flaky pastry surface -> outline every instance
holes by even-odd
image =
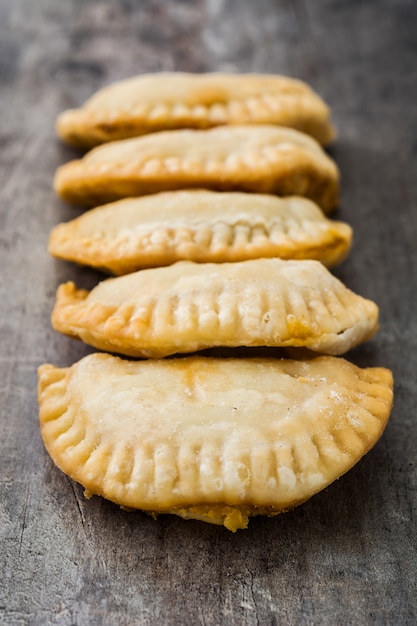
[[[351,245],[352,230],[347,224],[327,219],[319,208],[307,199],[298,197],[280,198],[268,195],[219,192],[198,190],[167,192],[139,198],[129,198],[88,211],[72,221],[56,226],[49,237],[49,252],[56,257],[99,268],[117,275],[129,273],[143,268],[168,265],[180,260],[191,260],[197,262],[231,262],[263,257],[272,257],[319,260],[327,266],[332,266],[343,261]]]
[[[245,74],[240,75],[215,73],[203,74],[171,73],[160,73],[135,77],[114,83],[99,90],[81,108],[64,111],[57,119],[56,128],[58,135],[65,141],[80,147],[91,147],[100,143],[137,136],[166,129],[185,128],[203,129],[227,124],[273,124],[292,127],[315,137],[320,143],[327,144],[334,138],[334,131],[330,121],[330,112],[323,100],[307,85],[300,81],[280,76]]]
[[[90,292],[78,290],[71,281],[59,287],[51,322],[56,330],[81,339],[97,348],[132,356],[159,357],[177,353],[186,353],[217,346],[235,347],[248,346],[305,347],[328,354],[341,354],[372,336],[378,328],[378,307],[373,302],[353,293],[338,280],[318,261],[259,259],[242,262],[217,264],[201,264],[185,261],[166,267],[142,270],[122,277],[108,279],[100,283]]]
[[[203,188],[221,191],[239,191],[305,196],[316,202],[327,213],[338,204],[339,174],[335,164],[314,139],[293,129],[266,125],[221,127],[208,130],[176,130],[156,133],[143,137],[108,143],[93,149],[81,159],[72,161],[59,167],[55,176],[54,185],[56,192],[66,201],[88,205],[101,204],[126,197],[146,195],[163,191],[192,188]]]
[[[308,361],[280,359],[221,359],[197,357],[154,361],[130,362],[105,354],[92,354],[69,368],[60,369],[48,364],[39,368],[39,396],[41,432],[47,450],[58,467],[85,487],[88,494],[99,494],[120,505],[155,513],[171,513],[225,525],[231,530],[247,526],[248,515],[266,514],[273,515],[294,507],[325,487],[353,466],[376,443],[384,428],[392,406],[392,374],[384,368],[361,369],[342,359],[331,357],[318,357]]]

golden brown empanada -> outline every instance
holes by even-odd
[[[307,199],[296,197],[281,198],[266,195],[203,191],[177,191],[157,194],[141,198],[126,199],[94,209],[67,223],[60,224],[53,229],[49,241],[49,251],[54,256],[109,271],[119,276],[142,268],[168,265],[180,260],[192,260],[198,262],[215,262],[240,261],[254,258],[269,257],[304,259],[317,259],[329,267],[341,262],[347,254],[351,244],[352,230],[348,224],[327,219],[319,208]]]
[[[98,494],[120,505],[154,513],[170,513],[224,525],[232,531],[246,527],[250,515],[274,515],[293,508],[324,488],[352,467],[378,440],[388,419],[392,404],[392,374],[384,368],[361,369],[340,358],[320,357],[307,361],[264,359],[223,359],[192,357],[182,359],[130,362],[105,354],[92,354],[69,368],[59,369],[49,364],[39,367],[39,395],[41,432],[46,447],[56,465],[87,489],[86,495]]]
[[[240,75],[213,73],[209,74],[161,73],[135,77],[111,84],[97,92],[79,109],[65,111],[58,117],[56,127],[58,135],[64,140],[77,146],[90,147],[105,142],[133,137],[157,131],[182,128],[202,129],[229,124],[273,124],[291,127],[312,135],[321,143],[326,144],[334,138],[334,131],[330,122],[329,109],[320,97],[307,85],[301,81],[279,76],[246,74]]]
[[[97,147],[79,160],[72,161],[58,168],[54,183],[56,192],[64,199],[70,202],[90,205],[108,202],[125,197],[138,196],[170,190],[193,188],[204,188],[222,191],[241,191],[305,196],[313,200],[327,213],[338,203],[338,171],[336,166],[313,138],[292,129],[272,126],[237,126],[217,128],[210,130],[182,130],[161,132],[143,137],[114,142]]]
[[[133,356],[158,357],[179,353],[186,353],[217,346],[231,347],[246,346],[304,347],[327,354],[341,354],[375,334],[378,324],[378,309],[376,304],[353,293],[338,280],[318,261],[288,261],[277,259],[259,259],[242,262],[218,264],[201,264],[185,261],[167,267],[143,270],[129,275],[103,281],[90,292],[78,290],[71,281],[59,287],[51,322],[55,329],[101,349]]]

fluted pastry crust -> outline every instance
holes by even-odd
[[[143,268],[168,265],[180,260],[191,260],[197,262],[232,262],[263,257],[278,257],[286,259],[317,259],[329,267],[341,262],[346,257],[351,245],[352,231],[349,225],[326,218],[318,207],[305,198],[296,197],[280,198],[268,195],[203,191],[167,192],[140,198],[129,198],[88,211],[72,221],[60,224],[52,230],[49,241],[49,252],[56,257],[95,267],[117,275],[129,273]]]
[[[70,368],[60,369],[48,364],[39,367],[39,396],[41,432],[47,450],[58,467],[85,487],[88,495],[99,494],[122,506],[158,513],[170,513],[224,525],[233,531],[247,525],[249,515],[273,515],[289,509],[306,500],[346,472],[376,443],[384,428],[392,406],[392,374],[384,368],[361,369],[342,359],[320,356],[309,361],[266,359],[222,359],[195,357],[169,360],[130,362],[104,354],[92,354]]]
[[[71,281],[59,287],[51,322],[56,330],[81,339],[97,348],[132,356],[159,357],[177,353],[186,353],[217,346],[249,346],[304,347],[327,354],[341,354],[372,336],[378,328],[378,309],[376,304],[350,291],[318,261],[288,261],[277,259],[259,259],[244,262],[217,264],[200,264],[184,261],[168,267],[144,270],[124,276],[103,281],[90,292],[78,290]]]
[[[56,192],[67,201],[80,204],[95,205],[127,197],[145,195],[169,190],[203,188],[221,191],[244,191],[254,193],[271,193],[284,196],[293,195],[305,196],[316,202],[327,213],[338,204],[339,174],[335,164],[314,139],[293,129],[274,126],[233,126],[203,130],[178,130],[155,133],[144,137],[112,142],[93,149],[81,159],[72,161],[58,168],[54,182]]]
[[[221,125],[252,124],[272,124],[291,127],[312,135],[319,143],[327,144],[334,138],[334,130],[330,121],[330,111],[322,99],[306,84],[301,81],[280,76],[247,74],[231,74],[211,73],[207,74],[161,73],[135,77],[114,83],[99,90],[81,108],[64,111],[57,119],[56,128],[58,135],[65,141],[77,146],[91,147],[100,143],[133,137],[157,131],[180,128],[204,129]]]

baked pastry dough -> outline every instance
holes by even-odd
[[[301,81],[279,76],[246,74],[241,75],[213,73],[209,74],[161,73],[135,77],[114,83],[98,91],[79,109],[65,111],[58,117],[56,127],[58,135],[65,141],[77,146],[91,147],[100,143],[137,136],[157,131],[180,128],[193,128],[202,129],[228,124],[273,124],[292,127],[312,135],[321,143],[326,144],[333,139],[334,131],[330,121],[329,109],[320,97],[307,85]]]
[[[336,165],[324,152],[315,140],[295,130],[273,126],[237,126],[217,128],[209,130],[182,130],[161,132],[143,137],[114,142],[97,147],[79,160],[72,161],[58,168],[54,183],[56,192],[64,199],[70,202],[91,205],[108,202],[125,197],[138,196],[170,190],[193,188],[204,188],[222,191],[241,191],[305,196],[313,200],[327,213],[338,203],[339,176]]]
[[[250,515],[275,515],[302,503],[351,468],[378,440],[388,419],[392,404],[392,374],[384,368],[361,369],[342,359],[331,357],[318,357],[309,361],[262,359],[223,359],[192,357],[182,359],[130,362],[105,354],[92,354],[69,368],[60,369],[48,364],[39,368],[40,425],[45,446],[57,466],[85,487],[87,495],[98,494],[120,505],[153,513],[170,513],[224,525],[232,531],[246,527]]]
[[[266,195],[202,191],[177,191],[157,194],[141,198],[126,199],[88,211],[72,221],[60,224],[52,230],[49,241],[49,251],[54,256],[105,270],[117,275],[125,274],[142,268],[167,265],[186,259],[198,262],[217,262],[238,261],[262,257],[272,257],[319,260],[327,266],[335,265],[344,259],[350,249],[352,230],[348,224],[327,219],[319,208],[307,199],[296,197],[281,198]]]
[[[71,336],[77,337],[100,349],[132,356],[157,357],[221,346],[226,347],[249,346],[302,347],[328,354],[341,354],[376,333],[378,322],[378,309],[376,304],[353,293],[338,280],[318,261],[288,261],[277,259],[259,259],[242,262],[218,264],[197,264],[185,261],[164,268],[148,269],[124,276],[103,281],[90,292],[77,290],[73,282],[60,285],[51,321],[55,329]]]

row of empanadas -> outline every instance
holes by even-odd
[[[66,370],[44,364],[39,371],[39,395],[41,431],[47,449],[57,466],[85,487],[87,494],[99,494],[120,505],[153,513],[170,513],[224,525],[231,530],[246,527],[249,515],[274,515],[292,508],[325,487],[353,466],[376,442],[384,429],[392,405],[392,376],[388,370],[381,368],[360,369],[344,360],[331,357],[320,357],[304,362],[282,359],[221,359],[194,357],[183,359],[131,362],[102,354],[92,354]]]
[[[265,257],[277,257],[289,259],[316,259],[330,267],[342,261],[350,249],[352,230],[347,224],[327,219],[316,205],[304,198],[296,197],[281,198],[267,195],[202,191],[167,192],[140,198],[126,199],[88,211],[70,222],[61,224],[53,229],[49,242],[49,250],[53,256],[103,269],[115,274],[123,274],[147,267],[168,265],[180,260],[190,260],[203,263],[237,261]]]
[[[311,135],[324,145],[333,139],[334,133],[330,120],[329,109],[320,97],[307,85],[301,81],[279,76],[247,74],[242,75],[214,73],[204,74],[163,73],[135,77],[115,83],[102,89],[91,97],[81,109],[63,111],[57,121],[57,132],[62,139],[78,146],[90,147],[100,143],[133,137],[158,131],[180,128],[204,129],[221,125],[262,124],[272,124],[292,127]]]
[[[138,508],[154,515],[166,512],[223,525],[234,531],[247,525],[249,515],[275,515],[304,501],[350,469],[376,442],[384,429],[392,404],[392,374],[383,368],[361,369],[335,356],[319,356],[296,360],[272,358],[158,358],[213,347],[267,346],[304,348],[337,356],[373,336],[378,326],[378,306],[350,291],[315,259],[330,266],[342,260],[350,247],[351,230],[347,225],[327,219],[308,197],[328,213],[338,202],[338,170],[315,140],[285,125],[310,133],[325,144],[333,134],[326,105],[304,84],[279,77],[206,75],[200,77],[181,74],[136,78],[98,92],[81,110],[65,112],[56,125],[61,138],[85,147],[115,139],[124,139],[94,149],[83,158],[59,168],[54,188],[64,199],[85,204],[124,199],[91,211],[51,232],[49,245],[52,255],[126,275],[101,282],[90,293],[69,282],[59,288],[51,322],[57,330],[104,350],[152,359],[138,363],[103,354],[93,354],[65,370],[46,365],[39,368],[40,423],[45,445],[56,465],[86,488],[86,495],[99,494],[127,508]],[[268,192],[289,197],[259,196]],[[198,186],[217,191],[189,190]]]

